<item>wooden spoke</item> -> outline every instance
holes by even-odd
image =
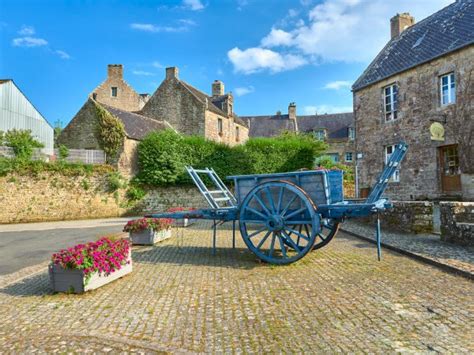
[[[281,212],[281,207],[283,196],[284,188],[283,185],[280,189],[279,195],[278,199],[277,208],[276,212],[279,213]]]
[[[275,242],[275,232],[272,232],[272,238],[270,248],[268,254],[271,257],[273,254]]]
[[[295,243],[291,238],[291,236],[283,231],[282,232],[286,240],[286,242],[288,242],[292,248],[299,252],[302,249],[298,246],[300,245],[295,244]]]
[[[289,219],[294,216],[307,210],[305,207],[303,207],[298,210],[294,211],[288,215],[283,216],[287,219]]]
[[[288,209],[295,200],[296,200],[297,196],[296,194],[289,202],[281,214],[280,212],[281,217],[282,215],[283,217],[286,213]]]
[[[283,241],[280,233],[277,234],[277,235],[279,242],[281,251],[284,258],[287,258],[287,254],[286,247]]]
[[[267,232],[260,242],[259,243],[256,248],[259,249],[260,249],[265,242],[268,238],[268,236],[272,233],[271,231],[267,231]]]
[[[287,227],[286,226],[285,230],[290,231],[295,234],[302,238],[303,239],[309,242],[310,240],[310,238],[309,238],[302,233],[299,232],[291,228]]]
[[[268,216],[272,215],[272,214],[265,205],[261,199],[258,195],[257,192],[254,196],[256,200],[260,205],[263,209],[267,215]]]
[[[271,206],[272,212],[274,214],[276,214],[277,213],[275,205],[273,199],[272,195],[268,186],[265,189],[265,190],[267,197],[268,200]]]
[[[267,229],[267,227],[265,226],[261,228],[255,232],[252,233],[247,236],[250,238],[251,238],[259,234],[263,231]]]
[[[261,217],[266,220],[269,216],[267,215],[265,215],[258,211],[248,206],[246,207],[245,208],[245,209],[251,211],[251,212],[256,214],[260,216]]]

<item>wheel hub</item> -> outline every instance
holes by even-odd
[[[266,223],[268,230],[273,231],[280,231],[282,230],[284,226],[284,222],[283,218],[279,215],[273,215],[271,216],[270,216]]]

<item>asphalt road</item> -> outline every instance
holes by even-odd
[[[0,275],[8,274],[29,266],[35,265],[49,260],[52,254],[60,249],[75,245],[74,244],[95,240],[102,236],[113,234],[120,233],[127,219],[112,219],[108,220],[78,221],[61,222],[39,223],[16,225],[0,225]]]

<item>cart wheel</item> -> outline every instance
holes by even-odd
[[[313,251],[319,249],[327,245],[333,238],[337,234],[340,224],[340,223],[333,219],[329,218],[322,218],[320,225],[320,231],[316,234],[315,243],[313,247]],[[310,231],[311,225],[301,225],[297,227],[299,232],[308,234]]]
[[[299,187],[289,182],[283,181],[269,181],[256,186],[247,195],[240,206],[240,230],[244,241],[250,250],[262,260],[274,264],[289,264],[298,260],[307,254],[312,248],[320,229],[320,218],[310,197]],[[300,226],[309,225],[308,232],[300,230]]]

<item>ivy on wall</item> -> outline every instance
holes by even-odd
[[[123,144],[125,136],[125,131],[123,123],[109,112],[102,107],[98,104],[94,102],[98,119],[98,138],[99,144],[106,154],[108,162],[111,159],[116,159],[119,152]]]

